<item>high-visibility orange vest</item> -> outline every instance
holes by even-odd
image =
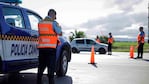
[[[38,24],[39,37],[39,41],[38,48],[56,48],[58,40],[58,35],[54,32],[52,24],[52,22],[47,21],[43,21]]]
[[[108,39],[108,43],[113,43],[113,38],[111,37],[109,38]]]
[[[143,43],[145,42],[144,37],[145,39],[145,35],[141,36],[142,35],[138,34],[137,41]]]

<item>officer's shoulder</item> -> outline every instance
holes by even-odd
[[[54,20],[53,23],[58,23],[58,22]]]

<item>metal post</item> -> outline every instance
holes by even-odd
[[[149,1],[148,3],[148,44],[149,42]]]

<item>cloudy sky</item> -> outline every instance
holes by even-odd
[[[61,26],[62,26],[63,30],[67,36],[72,34],[69,32],[74,32],[76,28],[79,31],[83,31],[86,33],[87,37],[94,37],[97,35],[101,36],[102,35],[108,35],[109,32],[112,32],[114,38],[126,38],[124,39],[135,38],[135,40],[138,33],[138,28],[141,26],[143,26],[146,34],[146,39],[149,39],[147,38],[148,34],[148,0],[23,0],[23,2],[21,6],[29,8],[35,11],[41,15],[43,17],[45,17],[46,16],[49,9],[52,8],[56,10],[57,12],[57,20]]]

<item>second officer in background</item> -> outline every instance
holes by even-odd
[[[138,46],[138,51],[137,49],[138,54],[137,58],[143,58],[143,48],[145,41],[145,32],[143,31],[143,27],[139,27],[139,29],[140,33],[139,33],[137,38]]]
[[[111,32],[109,33],[108,42],[108,55],[112,55],[112,49],[113,37]]]

